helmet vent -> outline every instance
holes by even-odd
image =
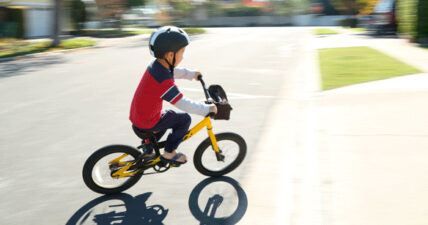
[[[168,28],[167,30],[168,34],[171,30],[171,28]]]

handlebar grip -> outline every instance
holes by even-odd
[[[200,73],[197,77],[197,80],[201,81],[200,80],[202,79],[202,75]]]

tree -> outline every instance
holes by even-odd
[[[59,37],[61,29],[60,13],[61,9],[61,1],[59,0],[55,0],[54,13],[54,24],[52,38],[53,40],[51,44],[51,47],[56,47],[60,42],[60,37]]]
[[[99,15],[105,20],[106,19],[112,19],[115,21],[120,21],[122,15],[126,8],[126,4],[124,0],[96,0],[96,3],[99,11]],[[118,23],[118,28],[120,28],[122,24]]]
[[[147,0],[96,0],[97,8],[98,6],[100,16],[105,19],[112,19],[116,21],[117,28],[121,29],[121,22],[122,14],[127,10],[132,8],[133,7],[141,6],[145,4]]]
[[[170,6],[171,6],[173,10],[170,12],[170,16],[174,19],[181,19],[187,17],[191,15],[195,8],[192,4],[191,0],[167,0],[166,3]]]
[[[71,18],[75,29],[76,29],[79,33],[82,27],[82,23],[86,22],[87,16],[85,3],[84,3],[80,0],[72,0],[71,3]]]
[[[274,1],[271,1],[270,3],[272,8],[274,9],[273,12],[274,15],[289,15],[293,14],[294,4],[294,2],[290,0],[278,0]]]

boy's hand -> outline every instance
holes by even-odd
[[[202,75],[200,71],[196,71],[194,77],[194,78],[197,82],[199,80],[198,76],[200,75],[201,77]]]
[[[215,114],[217,114],[217,108],[215,104],[210,104],[209,106],[209,110],[210,114],[212,112]]]

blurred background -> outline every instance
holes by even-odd
[[[0,167],[1,217],[4,224],[168,224],[321,225],[428,225],[428,166],[426,162],[428,145],[428,0],[0,0]],[[186,49],[185,58],[180,66],[200,69],[207,84],[220,84],[225,88],[233,109],[230,121],[214,121],[214,132],[236,132],[245,138],[248,147],[247,155],[240,167],[221,179],[206,178],[197,172],[191,162],[162,174],[144,176],[141,181],[121,195],[106,197],[93,192],[85,186],[81,174],[84,161],[96,150],[108,144],[139,145],[141,140],[132,132],[129,119],[129,107],[136,88],[148,64],[154,60],[148,49],[148,40],[154,29],[164,25],[179,25],[190,35],[191,43]],[[204,96],[199,83],[178,80],[177,84],[184,95],[194,100],[202,100]],[[207,137],[204,131],[182,144],[179,150],[191,158],[198,144]],[[193,126],[202,118],[192,114]],[[168,103],[165,108],[175,108]]]
[[[0,0],[0,38],[28,38],[45,37],[60,34],[84,34],[99,29],[116,28],[114,29],[156,27],[167,24],[171,24],[179,26],[309,26],[329,26],[340,25],[352,27],[367,27],[378,33],[387,32],[396,33],[398,25],[402,32],[417,38],[419,29],[426,30],[426,13],[422,13],[427,8],[425,1],[412,0],[406,1],[386,0],[93,0],[31,0],[27,1],[17,0]]]

